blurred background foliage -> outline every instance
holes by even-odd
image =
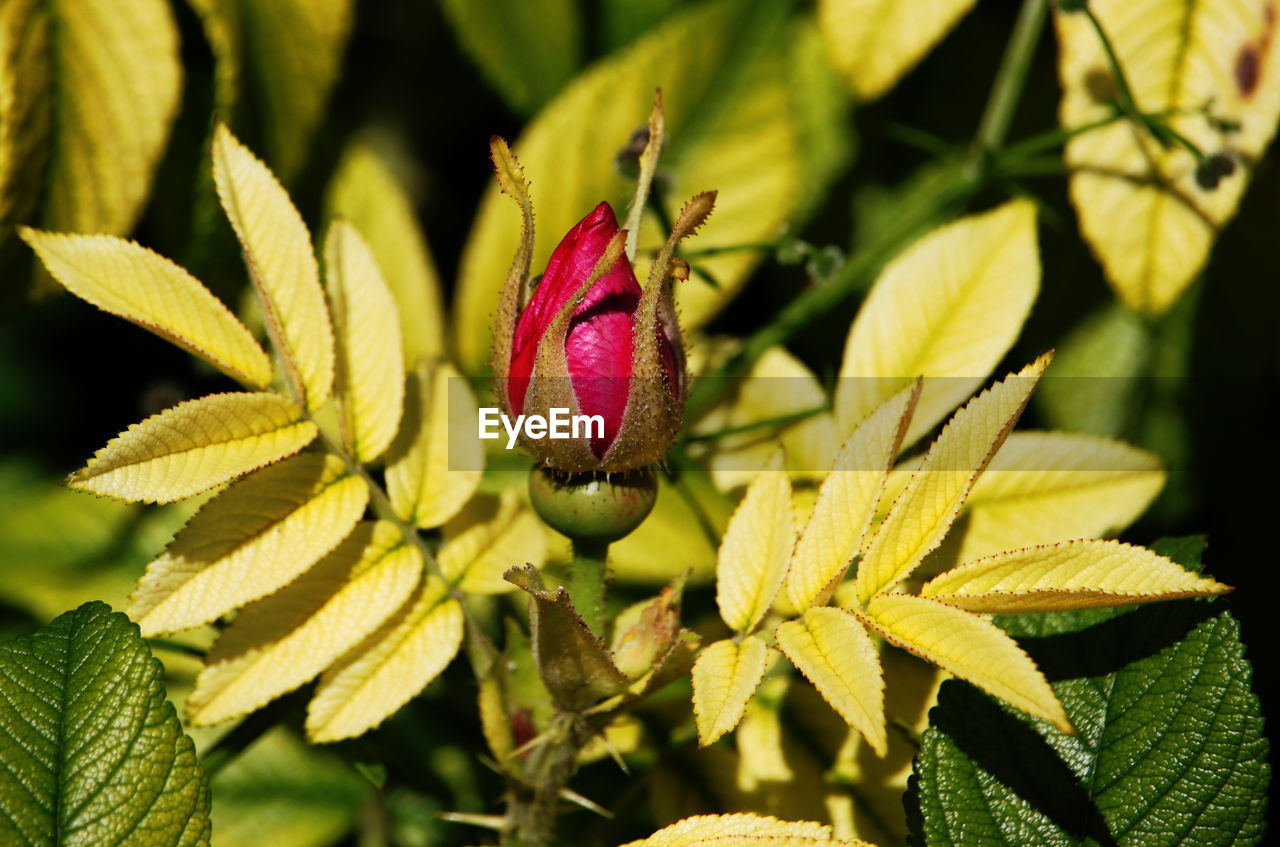
[[[329,206],[371,201],[327,196],[330,180],[354,140],[378,152],[412,202],[450,306],[471,320],[453,331],[461,363],[483,362],[485,301],[466,302],[451,281],[503,271],[511,251],[481,236],[463,251],[490,184],[488,136],[515,137],[582,72],[662,27],[668,36],[645,47],[650,74],[665,83],[673,129],[669,168],[693,190],[714,187],[724,171],[760,190],[717,211],[718,218],[762,220],[761,240],[787,225],[808,243],[848,251],[894,221],[905,202],[930,191],[935,158],[919,144],[963,147],[972,136],[1013,21],[1013,3],[980,2],[933,52],[882,100],[857,107],[831,79],[806,4],[784,0],[488,0],[361,0],[194,0],[173,3],[182,69],[175,123],[132,237],[183,264],[230,303],[241,304],[247,283],[234,241],[213,197],[207,154],[212,115],[221,115],[282,177],[309,223],[319,224]],[[1057,347],[1056,375],[1133,377],[1129,380],[1049,380],[1024,423],[1119,436],[1160,453],[1173,475],[1155,508],[1127,535],[1142,543],[1162,535],[1206,533],[1214,576],[1245,588],[1231,597],[1264,694],[1278,685],[1268,646],[1268,596],[1253,589],[1276,556],[1267,529],[1276,508],[1273,398],[1280,387],[1280,253],[1275,244],[1280,172],[1264,159],[1235,221],[1222,233],[1208,268],[1165,318],[1150,321],[1121,310],[1080,234],[1061,174],[1027,178],[1014,189],[1039,199],[1044,282],[1029,323],[1007,361],[1014,366]],[[29,255],[0,229],[0,638],[21,634],[90,598],[120,606],[138,575],[195,506],[126,506],[69,492],[54,484],[127,422],[223,386],[221,377],[163,341],[43,286]],[[400,845],[456,843],[464,830],[435,820],[441,810],[476,814],[491,806],[500,783],[462,750],[483,747],[471,704],[439,697],[455,668],[365,741],[323,750],[308,748],[286,729],[271,732],[215,777],[216,844],[340,844],[354,828]],[[556,237],[603,195],[617,201],[625,184],[613,161],[626,137],[597,132],[593,117],[621,99],[643,117],[651,81],[606,76],[570,116],[542,112],[540,136],[521,157],[536,163],[544,146],[570,145],[582,168],[553,173],[531,166],[544,256]],[[721,289],[707,284],[684,309],[715,334],[746,334],[814,281],[803,264],[783,264],[761,251],[707,263]],[[1060,96],[1052,34],[1045,31],[1010,136],[1016,138],[1055,127]],[[857,302],[845,302],[787,346],[821,378],[832,379]],[[668,787],[652,798],[675,816],[692,796],[723,796],[713,768],[690,769],[664,752],[652,764]],[[163,651],[175,700],[187,692],[197,664],[177,649]],[[598,764],[600,794],[638,802],[621,773]],[[973,202],[977,209],[1007,196],[1009,185],[994,185]],[[748,290],[716,315],[719,301],[740,284]],[[789,696],[781,691],[755,709],[783,708]],[[194,733],[205,748],[226,730]],[[287,697],[271,716],[299,706]]]

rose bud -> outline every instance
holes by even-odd
[[[680,427],[685,397],[684,352],[674,309],[672,283],[684,266],[674,254],[679,241],[695,232],[711,212],[715,192],[699,193],[682,208],[664,245],[652,261],[648,281],[641,287],[630,262],[634,252],[608,203],[601,203],[561,239],[538,282],[530,280],[534,212],[522,169],[502,138],[491,139],[491,150],[500,188],[520,205],[523,221],[522,238],[502,293],[494,335],[493,366],[499,400],[509,418],[541,416],[551,422],[553,409],[580,422],[593,421],[566,438],[533,436],[521,425],[521,440],[544,467],[568,473],[629,471],[658,462],[670,447]]]
[[[647,299],[621,247],[625,233],[619,229],[612,207],[603,202],[567,233],[550,257],[546,270],[513,329],[504,398],[509,415],[534,414],[548,415],[551,408],[568,408],[573,415],[600,416],[604,426],[584,427],[580,439],[525,439],[526,444],[545,465],[565,471],[622,471],[647,465],[663,457],[679,428],[684,396],[683,352],[668,285],[662,285]]]

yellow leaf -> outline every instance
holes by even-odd
[[[443,577],[469,594],[495,594],[509,592],[515,586],[503,579],[503,573],[513,566],[529,563],[541,568],[546,558],[546,540],[542,524],[514,490],[506,489],[499,496],[485,495],[475,497],[443,526],[444,541],[437,554],[437,560]]]
[[[888,641],[979,687],[1031,715],[1049,721],[1062,732],[1075,734],[1058,699],[1040,671],[1023,650],[1002,630],[989,620],[933,599],[902,594],[887,594],[873,597],[865,612],[856,609],[854,614]]]
[[[1176,145],[1164,150],[1144,131],[1123,120],[1073,137],[1066,146],[1065,160],[1072,173],[1070,191],[1082,230],[1123,302],[1132,309],[1150,312],[1166,311],[1202,269],[1217,232],[1233,217],[1250,175],[1273,136],[1280,111],[1280,63],[1275,54],[1276,8],[1264,2],[1194,3],[1181,0],[1091,0],[1090,7],[1106,31],[1125,70],[1139,111],[1170,114],[1168,124],[1207,153],[1226,152],[1235,162],[1235,171],[1210,192],[1196,184],[1194,156]],[[1110,116],[1116,91],[1097,34],[1084,15],[1058,13],[1060,69],[1063,93],[1060,115],[1064,127],[1081,127]],[[1220,132],[1203,115],[1204,104],[1215,118],[1238,122],[1239,132]]]
[[[17,24],[23,43],[30,32],[32,50],[47,38],[46,51],[16,66],[15,93],[39,91],[48,108],[52,114],[27,130],[44,132],[45,136],[14,139],[19,148],[35,143],[49,151],[42,222],[46,228],[63,231],[123,234],[133,228],[151,188],[155,170],[164,151],[179,102],[182,84],[178,29],[165,0],[68,0],[56,3],[6,3],[6,14],[30,16]],[[39,162],[34,158],[21,165],[25,169]]]
[[[347,473],[345,463],[333,455],[307,453],[264,469],[232,485],[204,506],[146,569],[127,611],[146,636],[202,625],[286,585],[335,547],[358,521],[368,502],[368,488],[364,481]]]
[[[250,110],[263,127],[266,156],[282,179],[289,182],[305,162],[311,136],[321,118],[331,89],[339,73],[352,22],[354,0],[188,0],[199,15],[215,59],[216,107],[223,118],[238,126],[233,117]],[[246,109],[243,100],[252,95],[252,109]]]
[[[816,607],[808,610],[800,620],[786,621],[775,630],[778,647],[849,724],[866,738],[878,756],[883,757],[887,751],[884,705],[884,683],[875,646],[861,624],[847,612],[829,607]]]
[[[538,114],[513,146],[527,174],[543,238],[535,245],[533,272],[540,273],[560,237],[602,199],[621,209],[632,194],[631,183],[616,170],[615,153],[627,145],[633,130],[645,126],[655,89],[663,89],[667,143],[660,167],[671,202],[711,188],[719,191],[715,214],[698,234],[684,242],[684,250],[770,241],[806,202],[805,164],[822,146],[807,144],[798,114],[811,89],[792,84],[791,30],[782,7],[764,3],[746,10],[737,2],[718,0],[684,9],[622,51],[615,52],[580,75]],[[488,359],[492,315],[498,312],[499,289],[521,238],[521,217],[493,184],[485,196],[462,257],[456,309],[460,365],[468,371],[482,370]],[[682,322],[691,329],[705,324],[741,286],[763,255],[760,251],[740,251],[700,259],[697,263],[717,280],[716,287],[693,279],[677,287]],[[653,220],[646,219],[640,239],[640,256],[663,241]],[[840,114],[823,109],[821,127],[834,132],[844,124]]]
[[[335,393],[340,413],[344,440],[350,454],[365,464],[377,458],[387,449],[396,434],[403,407],[405,375],[396,305],[371,251],[355,228],[340,220],[331,224],[325,243],[325,260],[337,351]]]
[[[1014,342],[1036,296],[1040,278],[1034,207],[1029,201],[1016,200],[983,214],[967,217],[925,235],[885,268],[859,312],[847,339],[835,395],[836,419],[842,437],[873,409],[917,377],[925,377],[919,404],[903,445],[911,445],[977,389]]]
[[[378,153],[371,139],[361,138],[348,146],[328,187],[327,205],[330,217],[340,217],[350,222],[360,231],[372,252],[396,302],[405,366],[412,367],[424,358],[438,358],[444,355],[446,340],[438,274],[427,243],[419,228],[413,202],[393,171],[393,163]]]
[[[395,526],[387,522],[367,522],[358,526],[335,550],[282,590],[243,609],[214,645],[185,705],[190,721],[196,725],[210,725],[241,716],[304,684],[383,624],[410,597],[422,571],[422,558],[417,548],[408,545]]]
[[[740,632],[750,632],[769,609],[784,577],[795,542],[790,481],[782,466],[782,453],[776,452],[771,462],[756,477],[730,520],[719,550],[717,566],[717,603],[723,620],[733,629]]]
[[[687,575],[690,585],[709,583],[714,577],[718,543],[735,504],[715,489],[704,474],[682,473],[678,481],[661,481],[653,511],[637,530],[611,546],[609,551],[610,569],[620,581],[650,584],[669,584],[672,579]],[[682,553],[678,559],[664,553],[675,545]]]
[[[11,0],[0,5],[0,243],[7,241],[10,227],[16,222],[28,220],[39,202],[52,112],[48,92],[52,69],[46,59],[49,54],[50,19],[41,0]]]
[[[34,249],[51,275],[74,294],[105,311],[132,321],[211,363],[226,374],[254,388],[266,388],[272,380],[272,369],[269,359],[247,329],[215,295],[177,264],[135,243],[112,236],[57,234],[22,228],[19,235]]]
[[[808,847],[812,845],[823,845],[855,847],[867,843],[857,840],[831,840],[831,831],[829,827],[813,822],[790,822],[751,813],[700,815],[684,819],[662,829],[645,839],[627,843],[624,847],[697,847],[701,845],[713,845],[717,847]]]
[[[1074,539],[1110,536],[1124,529],[1142,513],[1160,491],[1166,478],[1158,456],[1121,442],[1076,433],[1023,431],[1011,433],[975,485],[965,505],[964,532],[958,531],[956,561],[967,561],[1007,550]]]
[[[920,383],[916,382],[885,401],[856,427],[838,453],[831,471],[820,487],[817,501],[791,558],[785,584],[787,597],[795,611],[802,611],[817,602],[825,602],[825,595],[842,576],[861,547],[874,517],[890,469],[897,454],[920,393]]]
[[[447,588],[438,578],[431,576],[424,581],[416,596],[380,628],[351,650],[323,674],[308,710],[306,725],[308,737],[317,744],[360,735],[378,725],[417,694],[451,662],[462,642],[464,627],[463,609],[459,602],[449,596]]]
[[[1079,540],[1006,552],[964,564],[933,579],[922,588],[921,594],[961,608],[984,613],[1034,612],[1105,606],[1165,599],[1222,594],[1232,590],[1228,586],[1190,572],[1170,560],[1144,548],[1106,540]]]
[[[910,574],[923,558],[940,544],[975,483],[1006,438],[1052,357],[1047,353],[1028,366],[975,397],[948,422],[873,536],[859,565],[855,582],[860,602],[865,603],[875,594],[888,590]]]
[[[795,478],[819,478],[830,467],[836,438],[833,417],[827,412],[822,412],[789,424],[760,427],[716,438],[711,444],[704,460],[717,487],[727,490],[748,484],[781,443],[786,453],[788,469]],[[697,423],[694,433],[703,434],[743,427],[825,407],[829,403],[821,384],[807,367],[782,347],[772,347],[756,362],[731,401],[715,408]]]
[[[711,644],[699,653],[692,670],[693,704],[700,747],[708,746],[736,727],[742,718],[747,704],[763,677],[768,656],[768,646],[756,636],[747,636],[739,643],[727,639]]]
[[[974,4],[976,0],[927,0],[923,2],[905,3],[898,0],[819,0],[819,21],[829,57],[862,101],[876,99],[890,89],[932,49]]]
[[[878,844],[906,844],[908,839],[908,825],[902,801],[919,747],[918,737],[927,729],[929,711],[935,703],[938,689],[946,675],[933,666],[904,651],[882,642],[878,652],[884,675],[886,720],[894,729],[887,734],[887,753],[882,758],[858,732],[847,732],[828,775],[832,782],[849,787],[850,798],[844,823],[834,821],[836,833],[859,837]],[[807,728],[810,735],[817,727]]]
[[[316,424],[302,419],[300,410],[292,401],[275,393],[223,393],[187,401],[132,425],[97,451],[87,465],[67,478],[70,487],[127,501],[172,502],[206,490],[299,451],[317,436]]]
[[[309,410],[316,410],[328,399],[332,387],[334,363],[333,334],[308,229],[283,188],[264,164],[234,138],[224,124],[215,128],[213,148],[214,176],[219,198],[238,238],[258,294],[269,333],[282,360],[291,387]]]
[[[410,373],[400,431],[388,457],[386,476],[389,497],[398,516],[424,529],[441,525],[460,510],[479,485],[484,465],[484,453],[477,434],[478,411],[475,398],[467,381],[448,363],[424,363]]]

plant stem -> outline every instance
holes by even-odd
[[[1046,20],[1048,0],[1025,0],[1020,10],[976,134],[973,147],[976,156],[986,157],[1001,149],[1007,136],[1012,118],[1022,94],[1028,72]]]
[[[593,633],[603,637],[603,624],[605,605],[605,593],[607,581],[607,559],[608,543],[576,539],[572,542],[574,558],[569,580],[569,593],[575,608]]]
[[[1098,38],[1108,63],[1118,94],[1118,107],[1131,120],[1145,129],[1160,146],[1166,149],[1174,145],[1182,147],[1200,162],[1206,158],[1204,153],[1196,144],[1174,129],[1163,119],[1140,111],[1116,51],[1100,20],[1086,3],[1078,12],[1088,19]]]

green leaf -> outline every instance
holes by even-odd
[[[574,0],[491,0],[484,2],[469,0],[440,0],[441,6],[458,39],[491,84],[515,110],[530,114],[555,95],[573,75],[582,60],[582,40],[578,8]]]
[[[322,117],[331,90],[338,77],[352,22],[354,0],[187,0],[199,15],[215,59],[215,103],[219,116],[239,131],[248,118],[259,117],[262,123],[257,133],[247,133],[283,182],[289,183],[305,163],[312,135]]]
[[[0,595],[9,609],[26,611],[36,623],[44,622],[92,598],[124,606],[142,569],[200,505],[201,498],[162,507],[145,506],[86,496],[58,484],[59,478],[19,459],[0,462],[0,575]],[[29,626],[14,635],[31,630]]]
[[[529,614],[534,655],[542,678],[555,700],[565,709],[580,711],[626,690],[629,680],[615,667],[607,649],[599,637],[590,631],[574,608],[567,592],[561,587],[553,593],[543,590],[538,572],[530,566],[509,569],[506,579],[530,594]]]
[[[371,787],[358,772],[345,764],[337,753],[307,745],[282,727],[265,735],[212,779],[215,801],[213,847],[327,847],[339,842],[356,824],[360,809],[372,793]]]
[[[123,234],[132,229],[150,192],[155,169],[163,153],[178,108],[182,85],[178,30],[166,0],[114,0],[109,4],[72,0],[50,3],[39,0],[12,0],[0,9],[0,180],[0,239],[6,238],[11,224],[39,221],[47,230]]]
[[[162,668],[127,617],[96,601],[64,614],[35,633],[0,645],[0,843],[16,845],[73,845],[144,844],[162,847],[210,844],[209,785],[196,763],[195,747],[183,731],[165,693]]]
[[[633,188],[617,167],[616,154],[628,145],[634,131],[645,125],[656,87],[664,91],[667,142],[657,170],[662,203],[672,218],[686,197],[705,190],[717,190],[716,210],[703,228],[681,246],[690,253],[709,247],[728,247],[772,241],[799,218],[835,175],[847,141],[847,123],[828,87],[814,84],[820,45],[815,37],[799,37],[800,21],[789,19],[787,2],[713,0],[684,8],[633,44],[587,69],[540,112],[512,147],[524,168],[538,218],[532,270],[539,274],[559,239],[602,199],[623,210]],[[497,310],[500,288],[521,237],[520,215],[494,182],[485,195],[462,257],[456,308],[459,362],[465,372],[482,371],[488,358],[492,316]],[[676,285],[682,323],[700,328],[739,290],[766,250],[736,250],[700,259],[698,265],[720,284],[716,288],[695,276]],[[664,239],[650,214],[641,227],[638,275],[645,279],[644,261]]]
[[[1052,427],[1116,438],[1128,434],[1134,425],[1142,390],[1141,377],[1151,356],[1151,335],[1140,317],[1117,304],[1112,304],[1085,318],[1057,348],[1052,376],[1043,382],[1034,399]]]
[[[907,800],[914,836],[923,844],[952,844],[962,831],[964,843],[1060,845],[1229,845],[1257,843],[1262,834],[1270,772],[1258,698],[1250,689],[1251,674],[1235,619],[1218,604],[1189,601],[1137,608],[1002,618],[1001,622],[1021,635],[1030,633],[1036,616],[1041,636],[1020,642],[1049,678],[1079,737],[1059,734],[1008,710],[974,689],[949,682],[944,685],[923,741]],[[1195,568],[1199,545],[1195,539],[1179,539],[1157,544],[1155,548]]]

